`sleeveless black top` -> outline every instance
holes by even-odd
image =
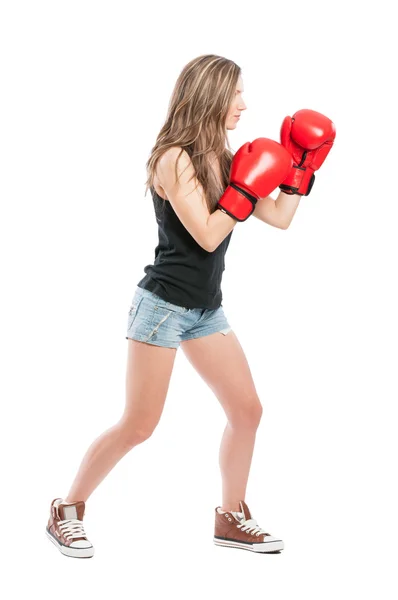
[[[199,245],[180,221],[170,203],[158,195],[154,188],[151,188],[152,197],[157,221],[159,242],[155,249],[155,258],[154,263],[144,268],[145,276],[138,282],[137,286],[151,291],[167,301],[188,308],[202,308],[215,309],[221,306],[222,300],[221,281],[225,265],[224,258],[233,230],[228,235],[213,252],[206,251]]]

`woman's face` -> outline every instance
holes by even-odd
[[[242,95],[244,91],[242,78],[240,76],[237,83],[235,94],[235,96],[231,104],[231,106],[227,116],[226,125],[226,130],[232,130],[236,128],[241,112],[247,108],[243,100]]]

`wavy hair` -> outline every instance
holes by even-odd
[[[226,127],[226,118],[235,93],[237,82],[242,70],[235,62],[224,57],[212,54],[204,54],[190,61],[182,70],[177,80],[170,100],[166,119],[159,133],[146,165],[147,177],[145,195],[150,187],[153,187],[156,165],[162,154],[171,147],[178,146],[182,148],[176,162],[176,181],[178,176],[177,164],[184,149],[188,154],[194,167],[196,179],[202,185],[207,205],[210,213],[214,212],[218,201],[228,184],[233,153],[229,144]],[[215,158],[219,161],[222,181],[221,185],[212,167],[210,158]]]

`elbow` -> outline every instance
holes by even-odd
[[[216,248],[217,247],[212,240],[207,237],[203,238],[205,239],[202,239],[200,244],[203,249],[210,253],[214,251]]]
[[[213,252],[214,250],[214,248],[209,244],[208,240],[196,240],[197,244],[204,250],[208,252]]]
[[[211,244],[207,241],[206,242],[202,244],[202,248],[208,252],[209,253],[213,253],[216,248],[215,246]]]
[[[223,240],[206,240],[206,244],[203,246],[206,251],[210,253],[214,252],[219,246]]]

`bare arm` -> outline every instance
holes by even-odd
[[[293,218],[299,204],[301,196],[297,194],[289,195],[282,191],[281,190],[276,200],[275,200],[269,196],[259,199],[252,214],[257,218],[268,224],[281,229],[287,229],[289,226]]]
[[[210,215],[207,221],[207,225],[208,237],[211,250],[209,251],[214,251],[233,229],[238,221],[229,215],[219,210],[217,210]]]
[[[177,216],[198,244],[208,252],[213,252],[234,227],[238,221],[228,215],[218,210],[210,214],[205,200],[203,188],[196,178],[194,168],[188,153],[184,150],[177,162],[177,158],[181,152],[181,148],[176,146],[169,149],[160,157],[158,164],[158,177]],[[178,179],[176,179],[176,164],[177,169]]]

